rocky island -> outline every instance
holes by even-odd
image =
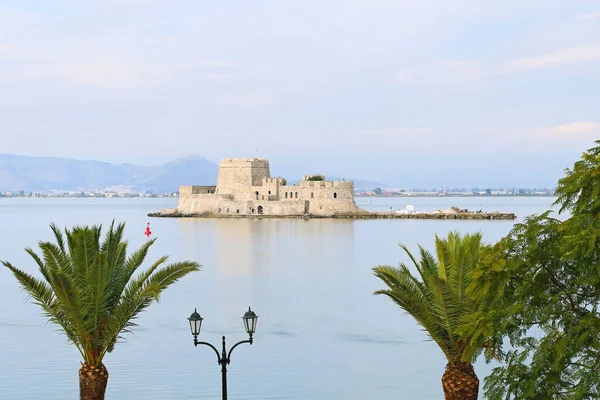
[[[216,186],[180,186],[177,208],[166,208],[159,212],[147,214],[151,217],[202,217],[206,218],[265,217],[330,218],[425,218],[448,219],[515,219],[514,213],[487,213],[456,209],[432,212],[374,212],[363,210],[356,205],[354,199],[354,185],[352,181],[326,181],[324,174],[304,175],[298,184],[288,186],[285,177],[271,177],[269,161],[265,159],[253,158],[229,158],[221,160]]]

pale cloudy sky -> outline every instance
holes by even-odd
[[[221,157],[269,157],[273,174],[291,176],[321,171],[330,175],[379,180],[400,186],[482,185],[553,186],[557,179],[600,135],[600,0],[256,0],[205,1],[103,0],[1,0],[0,9],[0,153],[52,156],[154,165],[188,154],[198,154],[217,162]]]

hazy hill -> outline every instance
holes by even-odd
[[[210,184],[215,183],[218,169],[217,165],[201,157],[189,157],[177,159],[163,165],[150,167],[127,164],[114,164],[96,161],[86,161],[60,158],[42,157],[31,157],[16,155],[0,154],[0,191],[37,191],[60,190],[68,191],[81,190],[105,189],[114,186],[128,186],[134,191],[145,191],[168,192],[177,191],[181,184]]]
[[[152,168],[151,172],[148,176],[136,179],[133,187],[140,189],[161,192],[178,191],[180,185],[212,185],[216,184],[218,171],[218,165],[202,157],[196,156],[175,159],[166,164]]]
[[[97,161],[88,161],[49,157],[31,157],[18,155],[0,154],[0,192],[9,191],[47,191],[54,190],[65,191],[100,190],[116,186],[125,186],[136,192],[173,192],[178,190],[180,185],[216,185],[218,165],[200,156],[195,156],[179,158],[162,165],[148,167],[129,164],[114,164]],[[363,181],[358,180],[354,182],[356,188],[386,187],[386,185],[377,182]],[[334,180],[342,178],[329,178]]]

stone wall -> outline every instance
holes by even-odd
[[[279,199],[279,195],[281,191],[282,178],[263,178],[261,185],[257,186],[253,186],[249,189],[251,192],[252,196],[251,200],[258,200],[275,201]]]
[[[233,201],[233,196],[227,194],[223,195],[217,194],[204,194],[182,195],[180,189],[180,194],[177,206],[177,209],[182,213],[190,214],[199,213],[218,208],[218,205],[223,202]]]
[[[274,215],[291,216],[304,216],[305,206],[304,202],[289,202],[285,203],[276,201],[237,201],[233,200],[227,195],[216,195],[224,197],[217,197],[214,195],[195,195],[185,200],[181,200],[178,204],[177,210],[180,214],[189,215],[195,214],[198,215],[221,217],[228,216]]]
[[[338,213],[357,212],[361,211],[356,205],[354,201],[354,187],[352,181],[301,181],[300,186],[302,198],[310,200],[310,206],[309,213],[320,216],[333,215]]]
[[[192,186],[180,186],[179,193],[179,199],[188,197],[192,195],[203,194],[214,194],[216,191],[216,186]]]
[[[216,186],[191,186],[192,190],[191,194],[210,194],[215,193],[216,189]]]

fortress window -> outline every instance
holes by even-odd
[[[337,193],[334,193],[333,196],[334,199],[338,198],[337,197]]]
[[[314,198],[314,193],[311,193],[311,198]]]
[[[263,208],[262,206],[258,206],[258,214],[263,214]]]
[[[285,198],[288,198],[288,192],[285,192]]]
[[[237,208],[236,213],[239,214],[239,209],[238,210]]]
[[[264,195],[262,195],[262,200],[264,200]]]
[[[295,192],[295,198],[298,198],[298,192]]]
[[[268,194],[271,195],[271,191],[268,191]]]

